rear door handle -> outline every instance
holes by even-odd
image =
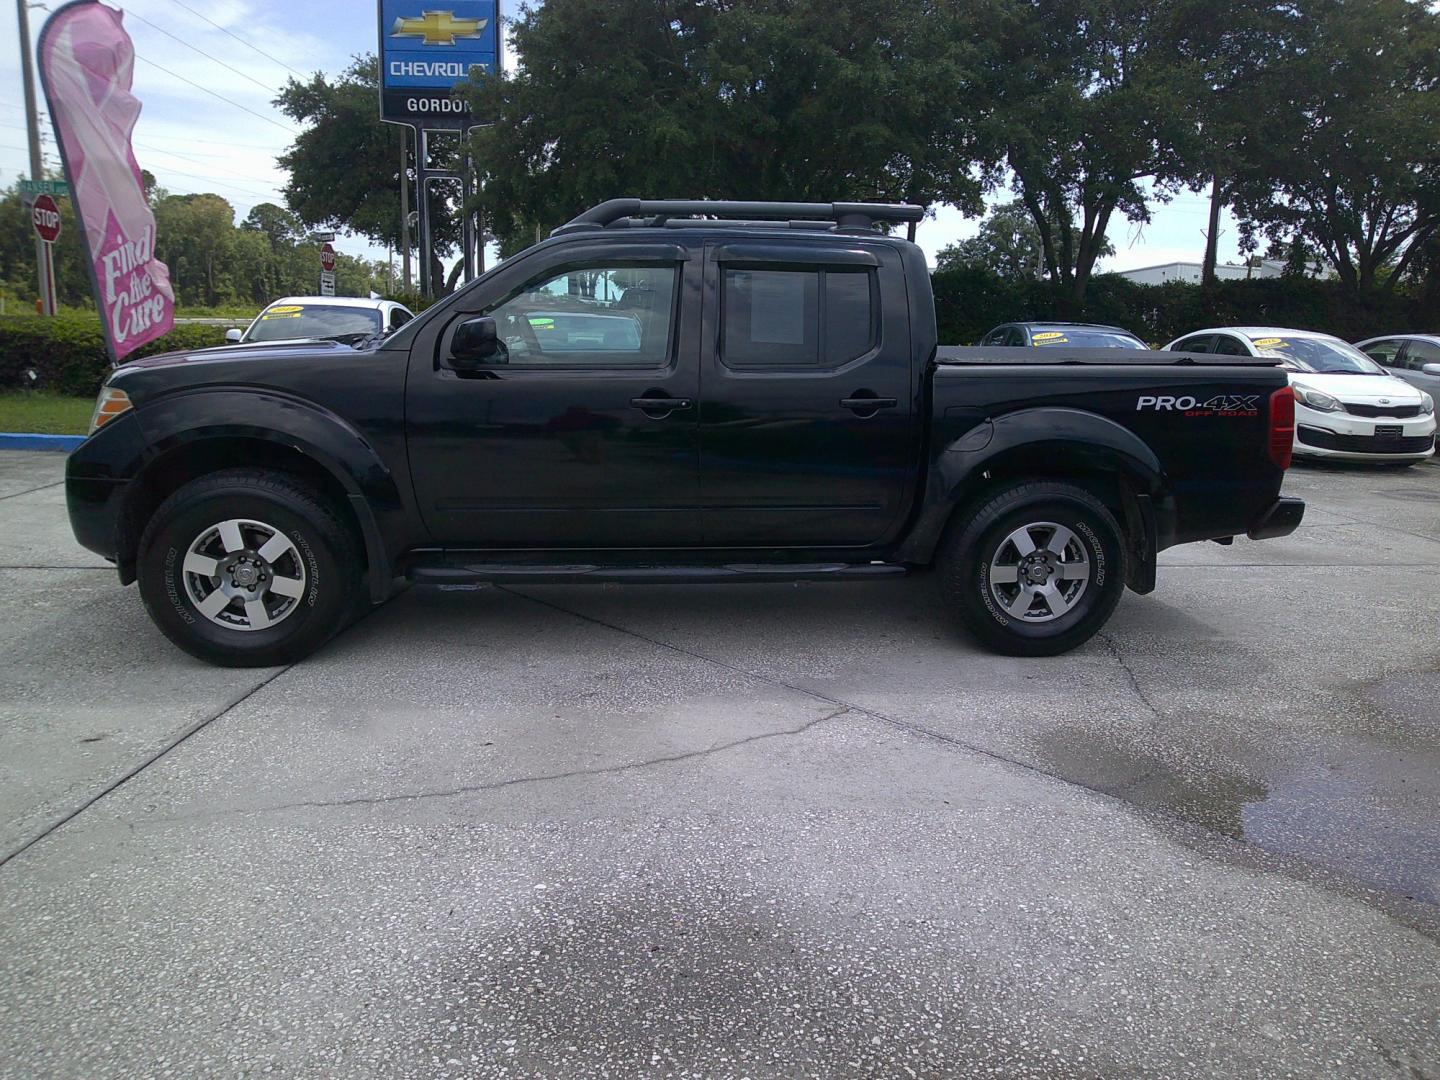
[[[841,399],[839,403],[842,407],[856,411],[877,411],[881,409],[892,408],[898,406],[898,400],[892,397],[888,398],[880,397],[852,397]]]
[[[631,405],[636,408],[648,412],[655,412],[679,410],[686,410],[692,408],[692,400],[687,398],[653,397],[645,396],[631,399]]]

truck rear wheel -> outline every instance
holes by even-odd
[[[261,470],[234,469],[203,476],[179,488],[155,512],[141,537],[137,569],[141,595],[153,621],[171,641],[194,656],[223,666],[242,667],[290,663],[314,651],[344,625],[360,591],[360,559],[353,535],[322,496],[286,474]]]
[[[1118,523],[1101,502],[1083,489],[1067,483],[1038,481],[1018,484],[993,494],[951,533],[942,552],[942,588],[964,626],[984,644],[1000,653],[1019,656],[1057,655],[1084,643],[1105,624],[1124,590],[1126,550]]]

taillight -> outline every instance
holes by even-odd
[[[1287,386],[1273,392],[1269,401],[1269,451],[1272,461],[1282,470],[1287,469],[1291,464],[1295,431],[1295,393]]]

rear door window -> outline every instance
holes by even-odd
[[[822,270],[734,268],[724,269],[722,298],[724,363],[731,368],[828,368],[840,366],[868,353],[876,343],[875,275],[869,270],[829,269]]]
[[[1198,353],[1207,353],[1212,352],[1212,346],[1214,339],[1214,335],[1198,335],[1183,340],[1173,346],[1171,351]]]

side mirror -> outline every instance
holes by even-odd
[[[493,359],[504,351],[504,346],[498,336],[495,320],[491,317],[485,316],[465,320],[455,329],[450,348],[452,360],[462,366],[478,365],[497,361]]]
[[[226,330],[225,335],[225,340],[227,344],[231,344],[240,342],[242,335],[242,331],[237,328],[231,328]]]
[[[1436,377],[1440,377],[1440,363],[1424,363],[1421,369],[1422,373],[1428,375]]]

